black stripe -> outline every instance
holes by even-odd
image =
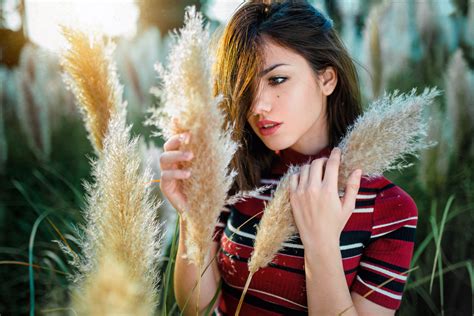
[[[263,309],[274,312],[279,313],[283,315],[308,315],[308,311],[301,311],[279,305],[267,301],[257,297],[247,292],[244,298],[244,303]],[[233,288],[224,281],[222,283],[222,289],[239,301],[242,291],[239,289]]]
[[[361,269],[358,273],[358,276],[364,280],[364,281],[368,281],[377,286],[383,283],[392,278],[393,277],[389,277],[383,276],[379,274],[368,270],[364,267],[361,267]],[[389,282],[383,285],[381,288],[389,289],[390,290],[399,293],[403,293],[404,284],[396,280],[398,279],[394,279]]]
[[[371,199],[360,200],[356,200],[355,208],[371,206],[374,206],[375,204],[375,198],[371,198]]]
[[[363,187],[359,188],[359,192],[370,193],[378,193],[379,191],[379,189],[375,188],[361,188]]]
[[[382,192],[389,189],[396,186],[395,185],[394,183],[390,183],[385,186],[379,189],[379,192]]]
[[[300,269],[293,268],[276,264],[272,262],[271,261],[268,265],[273,268],[274,268],[302,275],[305,275],[305,271]],[[221,252],[228,257],[232,259],[247,263],[248,263],[249,259],[250,258],[244,258],[237,255],[233,255],[222,249],[221,248]]]
[[[359,192],[372,193],[378,193],[389,189],[395,186],[395,184],[394,183],[390,183],[381,188],[365,188],[363,187],[359,188]]]
[[[356,256],[361,254],[363,250],[363,247],[361,246],[359,247],[345,250],[341,250],[341,256],[343,259],[346,258]]]
[[[408,270],[408,268],[406,268],[389,263],[384,261],[367,256],[364,256],[363,260],[362,261],[370,263],[374,263],[374,264],[388,268],[392,270],[400,272],[404,272]]]
[[[358,231],[342,231],[340,237],[340,245],[346,245],[358,242],[362,242],[365,245],[370,239],[371,231],[366,231],[360,230]]]
[[[415,240],[416,228],[408,227],[400,227],[394,231],[389,233],[372,239],[372,242],[380,238],[400,240],[410,242],[414,242]]]

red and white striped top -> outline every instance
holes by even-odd
[[[398,309],[401,303],[403,290],[408,277],[403,272],[409,269],[414,247],[415,233],[417,222],[417,208],[415,202],[407,193],[381,175],[373,180],[362,179],[356,202],[356,207],[343,230],[340,237],[340,248],[348,289],[363,296],[370,292],[366,298],[386,308]],[[330,156],[331,148],[327,147],[316,155],[306,156],[289,149],[282,151],[273,166],[271,174],[262,179],[262,184],[273,184],[272,188],[260,196],[254,197],[227,207],[223,210],[216,227],[214,241],[219,242],[221,247],[218,254],[218,264],[222,279],[222,293],[218,307],[214,312],[221,315],[234,314],[248,275],[248,261],[251,256],[255,239],[256,231],[261,215],[255,217],[242,226],[242,224],[264,209],[264,202],[270,200],[278,181],[287,169],[289,164],[300,164],[317,158]],[[276,256],[269,266],[256,272],[252,279],[241,310],[241,315],[307,315],[307,300],[305,284],[304,255],[304,248],[297,234],[293,239],[284,243],[284,247]],[[384,286],[378,286],[390,279]]]

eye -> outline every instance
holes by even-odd
[[[273,77],[269,78],[269,84],[272,86],[281,84],[287,80],[287,78],[285,77]]]

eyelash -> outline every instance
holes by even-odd
[[[288,79],[285,77],[273,77],[269,78],[269,84],[272,86],[278,85],[283,83]],[[275,83],[275,79],[276,80],[278,79],[284,79],[283,81]]]

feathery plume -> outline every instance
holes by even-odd
[[[179,150],[192,151],[194,155],[193,161],[181,164],[186,169],[190,169],[192,176],[182,182],[183,192],[187,198],[189,209],[184,211],[182,217],[185,223],[186,249],[186,258],[201,269],[212,241],[213,230],[226,200],[227,193],[233,181],[236,172],[229,170],[230,161],[237,148],[237,144],[231,140],[231,129],[223,127],[225,122],[224,115],[219,108],[219,104],[222,100],[222,96],[213,97],[211,67],[214,58],[210,52],[210,37],[207,24],[203,29],[203,18],[201,13],[195,11],[195,7],[187,7],[185,15],[185,25],[176,36],[169,55],[169,64],[166,71],[160,63],[156,68],[163,80],[163,85],[157,95],[162,97],[164,104],[163,108],[154,111],[148,123],[159,126],[165,138],[187,131],[191,131],[192,139],[190,144],[183,144]]]
[[[153,197],[150,184],[151,172],[148,167],[143,171],[139,154],[137,138],[130,140],[130,127],[125,127],[125,114],[118,112],[112,115],[104,141],[104,147],[101,157],[92,163],[93,167],[92,173],[94,182],[85,184],[87,195],[85,212],[86,224],[82,228],[83,233],[77,232],[82,250],[82,255],[73,254],[66,245],[60,244],[62,249],[72,257],[71,264],[77,268],[78,272],[73,278],[72,307],[79,315],[116,315],[119,310],[123,314],[145,315],[153,314],[158,301],[157,288],[157,260],[161,255],[161,225],[157,223],[156,211],[160,204]]]
[[[448,65],[447,74],[445,78],[446,100],[446,114],[452,128],[453,136],[454,152],[457,157],[461,152],[468,153],[460,156],[468,156],[470,152],[472,144],[472,137],[474,133],[474,109],[473,105],[474,99],[474,95],[470,81],[469,72],[469,68],[463,56],[462,50],[458,49],[453,55]]]
[[[86,128],[89,134],[89,138],[97,154],[102,153],[104,136],[112,113],[117,112],[125,114],[127,113],[119,110],[126,105],[122,100],[122,94],[123,88],[119,83],[116,72],[116,66],[111,57],[114,47],[112,43],[106,43],[97,37],[91,37],[86,33],[63,26],[62,31],[63,35],[70,46],[61,54],[61,64],[66,74],[64,80],[72,90],[78,103],[84,119]]]
[[[437,192],[441,192],[444,188],[445,181],[449,171],[449,164],[451,160],[451,156],[453,151],[453,141],[451,122],[447,120],[443,109],[441,109],[439,102],[436,102],[434,106],[429,109],[429,116],[431,120],[428,131],[428,139],[437,142],[438,145],[423,151],[418,170],[418,177],[425,190],[431,192],[431,196],[436,196]]]
[[[346,135],[338,146],[342,153],[339,175],[338,187],[341,195],[351,172],[358,168],[362,169],[364,176],[368,178],[379,176],[385,171],[393,169],[400,169],[411,166],[402,162],[395,162],[407,154],[417,155],[418,150],[433,146],[422,141],[422,136],[426,136],[427,123],[423,122],[422,111],[423,107],[431,104],[434,98],[441,93],[435,88],[425,89],[421,95],[415,95],[416,89],[407,94],[401,94],[397,91],[390,95],[384,94],[383,98],[372,103],[364,114],[360,116],[348,130]],[[299,169],[289,168],[279,184],[270,203],[266,205],[255,239],[254,249],[249,264],[250,273],[240,300],[238,310],[255,271],[267,265],[278,251],[284,246],[283,241],[291,239],[295,231],[295,223],[293,218],[289,196],[289,176]]]
[[[44,88],[42,85],[42,73],[40,69],[43,58],[42,52],[34,46],[30,44],[25,46],[22,50],[20,57],[19,66],[16,72],[16,83],[18,94],[18,100],[16,109],[16,113],[22,129],[26,136],[27,143],[36,157],[43,161],[48,160],[51,150],[51,139],[49,115],[49,103],[47,97],[41,94]]]
[[[348,128],[346,135],[338,146],[341,150],[342,154],[338,185],[340,191],[344,189],[350,173],[359,168],[363,170],[364,177],[373,178],[381,175],[387,171],[395,169],[399,170],[412,166],[402,158],[406,155],[412,155],[418,158],[418,151],[427,148],[432,147],[434,143],[424,141],[427,131],[428,124],[423,120],[423,108],[432,104],[434,98],[442,93],[436,88],[426,88],[421,95],[416,95],[416,89],[412,89],[411,92],[399,94],[397,89],[391,94],[385,93],[383,97],[372,103],[364,114],[358,118],[352,126]]]
[[[283,243],[291,238],[288,238],[298,232],[293,218],[289,201],[289,191],[290,177],[299,171],[299,167],[295,166],[290,166],[289,170],[280,181],[278,185],[271,201],[265,208],[264,215],[261,220],[257,232],[257,236],[261,236],[261,238],[256,239],[251,259],[248,263],[250,274],[254,274],[259,269],[266,266],[272,261],[274,254],[280,250]],[[276,226],[276,223],[281,224]]]
[[[131,139],[130,132],[131,126],[126,126],[126,108],[121,96],[122,90],[113,65],[107,57],[111,52],[105,52],[110,48],[96,42],[89,44],[86,34],[70,29],[64,29],[65,36],[70,40],[72,47],[66,54],[65,66],[71,77],[68,83],[74,87],[77,98],[88,112],[86,122],[91,128],[91,138],[99,155],[98,159],[92,162],[92,172],[93,182],[84,184],[87,193],[84,213],[86,224],[76,231],[82,251],[81,255],[75,254],[65,245],[59,242],[61,249],[73,258],[69,262],[79,271],[72,279],[72,307],[79,315],[115,315],[120,314],[153,315],[158,301],[157,289],[158,275],[157,259],[161,256],[162,226],[157,222],[156,212],[160,203],[152,196],[151,179],[151,168],[142,166],[138,143],[138,138]]]
[[[368,36],[369,36],[370,56],[371,57],[370,62],[371,69],[374,77],[372,81],[372,94],[373,98],[379,97],[382,86],[383,76],[383,65],[381,57],[380,36],[377,21],[380,9],[377,5],[369,17]]]

